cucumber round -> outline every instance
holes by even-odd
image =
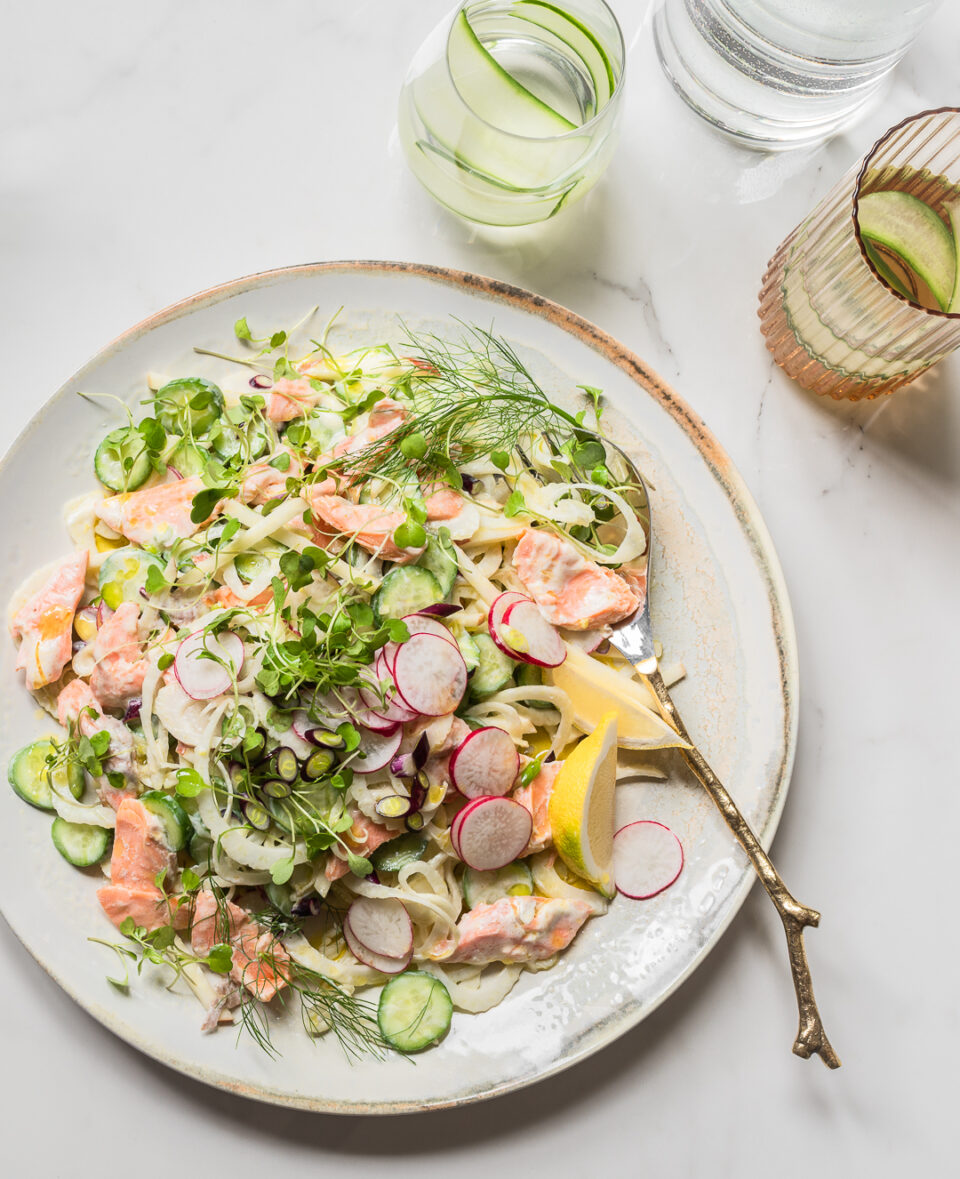
[[[514,671],[514,677],[518,686],[543,686],[542,669],[535,665],[520,663]],[[551,709],[555,706],[547,701],[533,699],[521,702],[527,707],[540,710]]]
[[[85,789],[85,777],[82,768],[73,762],[59,767],[51,774],[45,759],[56,752],[51,740],[39,740],[24,747],[15,753],[8,766],[8,780],[14,791],[25,801],[38,809],[54,810],[54,791],[61,793],[68,791],[79,800]]]
[[[143,437],[133,426],[123,426],[107,434],[98,447],[94,459],[95,474],[103,485],[114,492],[130,492],[141,486],[153,469]]]
[[[181,476],[190,477],[203,474],[207,467],[207,459],[202,450],[185,438],[170,452],[167,458],[168,466],[174,468]]]
[[[154,565],[162,572],[165,568],[165,562],[153,553],[131,546],[125,546],[112,552],[105,558],[100,568],[98,583],[100,595],[107,606],[115,610],[125,601],[141,601],[140,590],[145,586],[149,568]]]
[[[440,979],[426,972],[408,971],[393,978],[387,983],[381,994],[378,1007],[378,1023],[383,1038],[398,1051],[405,1053],[419,1052],[438,1042],[447,1032],[451,1024],[453,1005],[449,992]]]
[[[515,861],[502,869],[491,871],[480,871],[467,867],[464,872],[462,884],[465,902],[470,909],[482,904],[489,904],[508,896],[526,896],[534,894],[533,880],[530,868],[524,861]]]
[[[516,663],[503,653],[488,635],[480,633],[473,636],[478,652],[478,666],[471,676],[470,685],[471,695],[483,696],[499,690],[511,681]]]
[[[474,635],[465,632],[457,637],[456,641],[467,668],[468,672],[476,670],[478,668],[480,660],[480,652]]]
[[[234,559],[234,565],[239,580],[245,584],[249,584],[257,578],[267,567],[269,562],[267,557],[259,552],[239,553]]]
[[[449,539],[443,539],[431,533],[427,538],[426,547],[417,562],[417,567],[428,570],[436,579],[445,598],[450,592],[455,584],[458,571],[458,564],[454,547]]]
[[[73,823],[58,817],[52,822],[51,837],[55,846],[65,860],[74,866],[81,868],[91,867],[103,859],[111,842],[111,832],[107,829],[93,825]]]
[[[140,796],[140,801],[149,812],[159,819],[163,829],[165,842],[171,851],[179,851],[185,847],[193,829],[186,811],[175,796],[158,791],[149,791]]]
[[[395,872],[407,864],[421,859],[429,842],[425,836],[414,833],[408,833],[391,840],[381,846],[370,857],[376,871],[388,871]]]
[[[213,847],[213,842],[208,833],[202,832],[194,832],[189,839],[188,854],[195,864],[205,866],[209,864]]]
[[[400,566],[389,571],[371,600],[371,604],[379,618],[399,618],[419,611],[430,605],[442,601],[445,595],[433,573],[418,566]]]
[[[168,433],[201,435],[208,432],[223,412],[225,404],[223,395],[218,386],[202,378],[180,378],[167,383],[155,393],[156,418]]]

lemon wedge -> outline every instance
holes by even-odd
[[[655,698],[649,688],[635,679],[628,679],[571,644],[567,644],[566,658],[561,665],[550,670],[553,686],[564,690],[572,703],[575,725],[583,732],[592,733],[606,713],[614,710],[617,715],[617,737],[619,745],[626,749],[684,748],[688,745],[657,712]]]
[[[609,898],[616,894],[611,875],[614,827],[614,799],[616,783],[617,749],[617,712],[611,711],[602,717],[595,730],[581,741],[565,760],[558,774],[550,796],[548,812],[551,831],[557,852],[569,869]]]

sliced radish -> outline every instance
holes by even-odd
[[[449,828],[451,842],[454,851],[458,857],[462,859],[459,843],[459,836],[460,826],[464,817],[481,799],[475,799],[467,802],[454,817]]]
[[[399,748],[403,737],[402,729],[399,723],[394,723],[390,732],[380,732],[365,728],[360,729],[360,744],[350,764],[354,772],[365,775],[374,773],[389,765]]]
[[[457,790],[466,797],[473,799],[485,796],[503,796],[511,789],[519,771],[519,757],[512,738],[503,730],[494,726],[488,726],[469,733],[450,757],[450,772],[453,783]]]
[[[497,627],[499,642],[513,658],[542,667],[558,667],[566,657],[566,649],[563,641],[556,629],[546,620],[533,601],[515,601],[506,607]]]
[[[527,595],[514,591],[506,591],[495,598],[490,606],[488,614],[488,630],[491,638],[495,644],[502,652],[514,659],[512,652],[504,646],[497,633],[499,627],[502,621],[503,615],[508,607],[518,601],[531,601]]]
[[[424,614],[418,613],[404,616],[402,620],[407,626],[411,636],[415,634],[430,634],[455,644],[456,641],[448,628],[435,618]]]
[[[244,654],[243,640],[234,632],[225,632],[219,635],[199,630],[191,634],[180,643],[175,656],[174,671],[177,679],[186,694],[195,700],[211,699],[229,690],[243,664]]]
[[[584,631],[566,631],[563,635],[564,641],[579,648],[588,654],[598,650],[608,641],[602,630],[586,630]]]
[[[317,727],[316,722],[312,721],[307,712],[303,710],[299,710],[293,713],[291,721],[291,728],[296,735],[304,741],[310,742],[309,732]]]
[[[417,633],[400,646],[394,661],[394,678],[403,703],[417,712],[429,716],[440,716],[454,711],[465,693],[468,681],[467,669],[458,647],[451,641],[426,633]]]
[[[490,871],[499,869],[514,861],[527,848],[532,832],[532,813],[513,799],[502,797],[483,797],[475,800],[457,816],[455,849],[462,860],[477,871]]]
[[[648,899],[657,895],[672,885],[680,875],[684,861],[682,845],[676,835],[665,825],[653,820],[641,820],[628,824],[615,833],[613,847],[613,877],[618,891],[631,899]]]
[[[359,897],[350,905],[345,919],[357,940],[373,952],[389,958],[402,959],[411,955],[413,947],[413,929],[411,920],[402,902],[395,898],[379,898]]]
[[[401,973],[410,962],[411,952],[398,956],[382,955],[361,941],[355,932],[350,918],[355,906],[362,905],[399,905],[403,910],[402,904],[392,898],[380,901],[360,897],[351,907],[344,921],[343,928],[346,941],[355,958],[360,962],[384,974],[392,975]],[[364,913],[358,912],[356,918],[362,928],[367,928],[370,924]],[[388,940],[392,942],[399,940],[395,935],[388,935]],[[384,917],[373,919],[383,925]],[[403,914],[409,924],[409,919],[404,909]],[[391,914],[386,914],[387,921],[391,919]],[[412,930],[411,932],[411,950],[412,952]],[[369,936],[377,936],[374,932]]]
[[[382,672],[375,663],[375,675],[365,679],[359,689],[359,699],[370,715],[388,722],[405,722],[415,719],[417,714],[405,706],[399,698],[393,679],[392,670],[388,670],[381,664]],[[367,726],[373,728],[381,728],[375,723]]]
[[[374,666],[374,671],[378,681],[392,677],[393,671],[393,661],[400,644],[390,641],[383,646],[378,653]]]

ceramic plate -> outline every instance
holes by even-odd
[[[584,320],[535,295],[477,276],[410,264],[348,262],[296,267],[237,280],[179,303],[129,330],[72,377],[35,417],[0,466],[0,502],[19,504],[6,525],[0,595],[5,603],[26,573],[70,549],[60,516],[64,500],[94,487],[91,454],[117,412],[76,395],[78,391],[115,394],[136,406],[148,371],[225,377],[224,362],[194,355],[193,346],[229,350],[237,317],[271,328],[290,326],[316,305],[318,325],[342,305],[334,346],[399,338],[401,319],[414,328],[452,333],[451,316],[490,327],[514,343],[550,395],[571,404],[581,383],[605,390],[611,436],[630,449],[653,488],[655,532],[653,619],[667,659],[684,661],[688,674],[674,694],[688,725],[766,845],[770,844],[784,800],[795,746],[797,677],[794,630],[779,566],[759,511],[723,452],[693,412],[633,354]],[[60,860],[49,841],[49,819],[0,789],[0,825],[6,836],[0,864],[0,903],[11,926],[44,969],[99,1022],[145,1053],[199,1080],[261,1100],[339,1113],[390,1113],[460,1104],[516,1089],[582,1060],[642,1020],[704,961],[744,899],[753,877],[721,820],[674,753],[656,754],[668,780],[625,784],[618,792],[619,821],[648,817],[666,820],[683,841],[687,862],[675,887],[648,903],[617,899],[606,918],[591,921],[553,970],[525,975],[502,1005],[480,1016],[458,1014],[444,1043],[419,1057],[349,1065],[333,1042],[306,1039],[296,1019],[277,1021],[278,1061],[228,1029],[202,1036],[200,1009],[191,995],[170,993],[148,978],[119,994],[104,978],[116,965],[107,951],[86,939],[114,934],[95,901],[96,875],[79,872]],[[4,764],[17,747],[52,728],[22,687],[10,639],[1,639],[0,758]]]

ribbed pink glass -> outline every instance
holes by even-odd
[[[862,161],[849,171],[807,219],[785,239],[768,265],[760,294],[759,315],[767,346],[780,366],[807,389],[839,399],[871,398],[900,388],[960,345],[960,315],[931,310],[901,295],[880,276],[864,251],[857,216],[859,198],[872,192],[890,190],[906,191],[928,203],[950,228],[946,203],[960,198],[960,111],[952,107],[917,114],[887,131]]]

